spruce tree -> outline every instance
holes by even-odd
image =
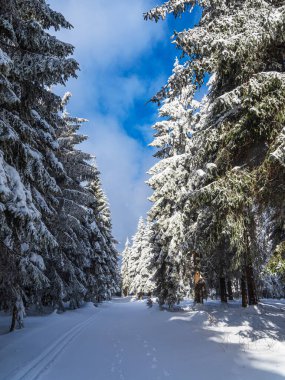
[[[118,289],[117,253],[111,233],[110,213],[106,198],[100,190],[99,172],[90,155],[79,150],[76,146],[87,138],[77,132],[84,119],[73,118],[64,110],[70,94],[66,95],[63,100],[50,90],[51,86],[65,83],[71,76],[75,77],[78,66],[75,60],[69,57],[73,52],[73,47],[48,34],[48,28],[60,29],[72,27],[62,15],[50,9],[44,0],[9,1],[0,5],[0,59],[1,93],[0,118],[1,122],[0,135],[0,308],[13,311],[11,330],[15,328],[17,318],[20,326],[27,305],[50,305],[63,308],[63,301],[70,301],[71,307],[78,307],[82,301],[92,301],[110,298]]]
[[[142,238],[140,242],[141,246],[140,245],[141,254],[136,265],[136,275],[132,283],[132,287],[135,291],[136,294],[145,295],[149,296],[153,293],[154,287],[153,274],[153,268],[152,263],[154,256],[154,233],[151,222],[146,222]]]
[[[125,245],[125,247],[122,253],[122,265],[121,269],[122,285],[122,293],[124,296],[128,296],[130,289],[130,282],[129,269],[131,253],[131,249],[129,239],[127,239]]]
[[[58,243],[41,218],[43,212],[53,215],[57,203],[56,198],[61,192],[56,176],[64,175],[64,169],[55,157],[58,146],[55,132],[59,118],[58,113],[62,100],[48,89],[51,85],[64,84],[69,77],[74,76],[78,65],[69,55],[73,53],[73,47],[51,36],[46,30],[52,27],[56,29],[72,27],[61,14],[53,11],[43,0],[15,1],[1,1],[0,12],[0,51],[1,99],[0,116],[1,120],[0,161],[1,180],[0,191],[1,209],[0,213],[1,267],[1,279],[0,283],[1,307],[14,307],[16,317],[18,305],[33,303],[50,284],[45,272],[45,261],[51,259],[51,251],[57,247]]]
[[[144,217],[140,217],[138,223],[137,230],[135,234],[132,238],[131,254],[130,256],[129,263],[129,267],[128,274],[129,272],[130,290],[130,294],[135,294],[139,299],[143,295],[142,293],[138,293],[138,290],[135,285],[137,276],[139,276],[139,264],[142,253],[143,241],[145,229],[145,222],[143,218]]]
[[[61,263],[65,260],[65,264],[60,270],[67,289],[66,297],[70,300],[72,307],[78,307],[83,300],[92,301],[99,301],[109,299],[118,289],[117,252],[114,245],[116,243],[112,236],[111,230],[112,228],[110,212],[107,199],[101,188],[100,174],[95,163],[94,157],[78,149],[77,145],[88,138],[78,133],[80,126],[85,119],[71,117],[65,110],[62,116],[62,125],[59,129],[60,159],[66,170],[67,176],[61,180],[62,195],[59,199],[58,220],[52,223],[51,228],[55,228],[54,233],[60,244]],[[64,105],[67,101],[71,94],[66,94],[63,100]]]
[[[182,68],[156,97],[160,101],[164,96],[174,97],[181,92],[181,86],[190,76],[197,89],[202,85],[208,72],[212,75],[207,101],[200,111],[200,120],[195,129],[192,142],[195,147],[195,158],[188,181],[188,195],[181,205],[188,214],[190,224],[195,227],[189,235],[193,250],[198,252],[205,272],[210,279],[217,277],[224,285],[224,278],[233,274],[241,279],[245,306],[247,297],[251,304],[257,303],[256,287],[254,281],[261,267],[275,250],[284,250],[284,197],[283,192],[285,175],[284,136],[284,45],[283,36],[284,22],[282,1],[210,1],[205,0],[181,1],[170,0],[146,14],[145,17],[157,21],[168,13],[172,13],[177,16],[192,6],[199,5],[203,7],[203,14],[198,26],[175,35],[176,44],[187,58]],[[197,184],[197,176],[201,177]]]
[[[95,243],[94,257],[96,270],[99,271],[98,281],[98,301],[103,300],[110,299],[112,295],[119,292],[120,276],[118,266],[118,253],[115,246],[117,243],[112,234],[112,230],[111,215],[108,200],[103,190],[99,176],[99,172],[97,170],[97,176],[90,184],[88,187],[89,192],[94,196],[94,200],[91,205],[95,219],[92,225],[96,238]]]
[[[173,98],[168,97],[164,100],[158,115],[163,118],[152,127],[157,131],[154,136],[154,141],[150,144],[159,149],[155,154],[160,160],[149,172],[151,177],[148,183],[154,191],[150,199],[154,203],[149,213],[149,217],[159,231],[157,235],[161,238],[159,260],[153,262],[154,267],[155,293],[158,297],[161,304],[167,303],[171,307],[178,302],[189,292],[190,278],[190,269],[185,264],[189,262],[188,245],[184,238],[185,234],[185,214],[179,203],[184,194],[189,174],[190,158],[189,151],[190,145],[189,140],[192,135],[195,122],[195,112],[199,103],[193,100],[194,88],[191,81],[181,89],[181,93]],[[182,67],[176,60],[172,75],[167,83],[171,83],[172,77],[181,71]]]
[[[52,298],[59,297],[58,302],[61,306],[63,299],[69,300],[72,308],[78,307],[85,297],[87,293],[87,285],[86,272],[90,266],[91,258],[93,251],[91,240],[90,216],[92,218],[92,211],[88,206],[93,200],[93,195],[88,192],[83,184],[93,180],[97,175],[97,169],[92,166],[92,156],[78,149],[77,145],[88,138],[78,133],[80,125],[87,120],[70,116],[65,108],[62,116],[61,123],[58,127],[57,133],[59,146],[58,158],[65,169],[66,175],[59,179],[61,190],[61,194],[57,197],[58,205],[55,219],[48,221],[51,230],[56,238],[59,245],[59,249],[55,254],[54,260],[51,264],[50,270],[54,278],[50,291],[53,293]],[[68,92],[64,97],[62,103],[63,107],[65,107],[71,95]]]

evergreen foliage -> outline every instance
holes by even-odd
[[[183,210],[178,206],[179,200],[186,190],[186,186],[189,175],[189,140],[192,134],[195,121],[195,112],[199,105],[193,98],[194,91],[192,85],[189,84],[181,89],[181,94],[174,97],[165,99],[159,111],[159,116],[164,119],[155,124],[153,128],[157,131],[154,140],[150,145],[155,146],[158,150],[155,156],[161,159],[149,172],[151,177],[148,183],[154,191],[150,199],[154,203],[148,215],[160,233],[156,235],[156,244],[158,244],[158,236],[160,241],[159,246],[159,254],[157,260],[153,261],[153,269],[156,286],[156,294],[161,304],[166,302],[171,307],[188,293],[190,282],[186,272],[186,263],[189,259],[189,255],[185,254],[186,245],[185,236],[186,235]],[[173,72],[175,76],[182,68],[176,60]]]
[[[131,252],[130,243],[128,238],[125,244],[125,247],[122,253],[122,264],[121,268],[122,286],[122,295],[126,297],[129,293],[130,289],[130,284],[129,269]]]
[[[74,49],[71,45],[60,41],[48,33],[48,29],[72,28],[61,14],[51,10],[44,0],[0,1],[0,194],[0,309],[13,310],[12,330],[15,326],[15,318],[24,316],[24,307],[48,305],[63,307],[63,301],[70,301],[72,307],[77,307],[83,299],[108,298],[118,289],[117,256],[111,232],[110,215],[106,200],[101,193],[97,167],[90,163],[91,156],[74,147],[86,139],[76,131],[84,120],[70,117],[64,109],[69,94],[63,100],[50,90],[50,86],[65,83],[69,77],[76,77],[77,62],[70,57]],[[91,187],[96,182],[96,191]],[[84,183],[90,184],[90,189]]]
[[[142,217],[139,220],[136,234],[132,237],[132,246],[127,239],[124,251],[122,253],[123,258],[121,271],[122,281],[122,291],[125,296],[130,294],[135,295],[140,298],[144,295],[148,295],[152,294],[154,287],[153,279],[152,262],[154,255],[154,233],[152,223],[145,223]]]
[[[162,159],[151,171],[152,177],[149,182],[154,191],[151,199],[154,203],[149,218],[157,223],[160,237],[161,255],[155,265],[158,272],[162,272],[161,268],[170,268],[169,257],[173,256],[172,260],[175,264],[165,276],[156,276],[157,294],[163,302],[171,304],[182,298],[181,286],[184,271],[188,277],[191,269],[204,273],[209,287],[217,287],[220,283],[220,293],[225,295],[226,302],[225,280],[237,279],[245,284],[249,303],[257,303],[257,287],[259,275],[267,263],[272,269],[272,254],[282,246],[285,238],[284,197],[285,164],[284,147],[284,51],[283,31],[285,26],[284,9],[281,1],[248,0],[242,1],[215,1],[203,0],[197,1],[171,0],[145,14],[145,18],[157,21],[165,18],[169,12],[177,16],[194,6],[201,6],[204,10],[199,24],[193,28],[175,34],[175,42],[185,58],[182,65],[175,64],[175,69],[167,84],[152,100],[165,103],[174,105],[175,112],[180,113],[176,101],[186,93],[191,117],[187,119],[183,113],[174,121],[178,125],[184,123],[184,130],[191,132],[191,139],[184,139],[183,150],[177,151],[175,135],[167,119],[157,124],[158,132],[152,145],[162,149],[155,155]],[[191,111],[191,100],[210,73],[209,92],[196,112]],[[199,269],[195,267],[190,257],[195,253],[199,258]],[[160,111],[160,116],[170,116]]]

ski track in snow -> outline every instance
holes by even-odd
[[[11,378],[5,378],[8,380],[37,380],[53,363],[71,342],[85,329],[91,326],[96,318],[96,314],[84,321],[78,324],[69,330],[58,339],[52,344],[42,353],[35,359],[21,370],[17,374]]]
[[[62,315],[50,315],[45,321],[42,316],[35,320],[28,319],[29,328],[2,336],[4,345],[0,346],[0,380],[160,380],[191,380],[197,378],[204,380],[219,380],[223,378],[230,380],[284,380],[285,375],[284,357],[285,353],[284,312],[279,308],[285,304],[272,303],[256,309],[252,308],[243,311],[237,303],[224,308],[218,303],[212,303],[195,310],[191,306],[186,312],[175,312],[159,311],[157,305],[148,310],[144,301],[133,301],[129,297],[106,302],[97,309],[90,305],[75,312],[68,312]],[[275,334],[278,339],[269,337]]]

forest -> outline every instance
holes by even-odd
[[[220,298],[222,302],[241,297],[243,307],[257,304],[260,297],[284,297],[285,219],[284,185],[285,175],[285,146],[283,82],[284,78],[284,5],[282,1],[169,1],[145,14],[145,19],[157,21],[172,13],[176,18],[189,8],[199,5],[204,8],[202,18],[196,27],[175,34],[175,43],[181,54],[181,62],[176,60],[173,71],[166,85],[151,100],[159,104],[159,121],[152,127],[155,131],[151,146],[155,147],[158,161],[149,171],[150,177],[148,183],[153,192],[150,198],[152,206],[148,213],[146,225],[141,218],[131,244],[127,243],[123,256],[122,277],[124,294],[154,294],[162,305],[166,304],[171,308],[185,297],[192,296],[198,304],[209,296]],[[201,101],[197,101],[197,92],[205,83],[208,89]]]
[[[100,174],[93,157],[76,146],[86,139],[78,130],[85,120],[69,115],[67,108],[70,93],[61,98],[51,91],[51,86],[65,83],[69,77],[77,76],[78,64],[71,56],[74,48],[69,44],[60,41],[48,33],[46,29],[72,28],[64,16],[54,11],[43,1],[5,1],[0,2],[1,15],[0,44],[1,90],[0,201],[0,310],[12,311],[11,331],[15,329],[17,319],[22,326],[26,308],[32,306],[64,309],[64,302],[69,302],[71,308],[78,308],[81,302],[106,300],[119,290],[119,275],[115,242],[111,230],[112,226],[108,201],[101,187]]]
[[[115,357],[108,376],[105,371],[109,364],[100,365],[98,380],[175,378],[176,369],[166,370],[168,353],[164,353],[164,367],[158,367],[154,348],[146,356],[153,355],[152,364],[142,364],[150,369],[137,373],[132,366],[122,367],[124,349],[128,352],[127,362],[136,361],[134,338],[145,350],[152,339],[147,332],[154,320],[160,327],[157,340],[162,342],[166,333],[162,310],[180,320],[185,313],[198,316],[193,326],[202,330],[199,339],[204,339],[205,329],[218,320],[240,329],[238,335],[248,323],[257,334],[245,335],[249,342],[273,338],[284,348],[284,335],[280,326],[284,323],[285,268],[285,2],[281,0],[164,0],[140,16],[146,24],[161,25],[172,17],[173,23],[194,12],[201,15],[196,23],[190,25],[179,31],[171,30],[177,56],[167,81],[147,100],[156,107],[157,116],[151,128],[152,140],[149,145],[154,156],[146,184],[151,191],[148,211],[139,218],[135,233],[121,252],[114,232],[112,216],[114,205],[109,202],[97,159],[84,145],[90,138],[82,132],[89,121],[85,118],[74,116],[69,112],[72,95],[68,90],[69,83],[80,75],[80,66],[75,56],[76,46],[61,40],[57,33],[74,28],[61,12],[56,11],[44,0],[0,0],[0,337],[9,330],[11,338],[4,336],[5,346],[1,380],[78,379],[80,374],[53,372],[42,375],[50,366],[56,372],[55,357],[79,337],[85,357],[94,349],[99,357],[103,353]],[[53,335],[42,357],[32,350],[17,359],[17,369],[9,361],[16,351],[16,338],[25,343],[34,320],[47,328],[39,335],[38,327],[33,327],[38,341],[48,339],[47,330],[54,325],[54,334],[65,331],[60,339]],[[276,359],[281,372],[275,377],[241,372],[241,378],[231,374],[230,379],[281,379],[284,366]],[[82,335],[87,328],[94,334],[101,330],[106,335],[96,335],[93,347]],[[186,368],[179,364],[183,355],[177,355],[178,380],[187,380]],[[141,319],[142,336],[138,334],[133,324],[136,318]],[[112,349],[105,344],[111,335],[116,337]],[[205,338],[197,350],[211,347]],[[108,317],[112,328],[118,323],[118,331],[107,330]],[[102,353],[95,346],[100,339],[104,341]],[[92,378],[91,357],[86,379]],[[180,337],[181,331],[175,325],[172,331]],[[131,346],[123,346],[124,339],[131,339]],[[59,95],[58,88],[65,87],[65,95]],[[106,145],[106,154],[112,155],[112,148]],[[113,188],[121,186],[114,179]],[[100,328],[96,331],[96,317]],[[125,317],[130,329],[123,322]]]

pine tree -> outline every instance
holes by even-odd
[[[117,253],[111,231],[110,213],[106,198],[100,190],[99,172],[90,155],[79,150],[76,146],[87,138],[78,133],[79,126],[86,120],[72,117],[64,110],[70,94],[66,95],[63,100],[50,90],[51,85],[64,84],[69,77],[75,77],[78,64],[69,57],[73,52],[73,47],[58,40],[46,31],[53,26],[55,30],[72,27],[61,14],[51,10],[44,0],[7,1],[0,8],[0,70],[1,84],[0,117],[1,123],[0,138],[0,309],[11,310],[13,315],[11,329],[15,328],[17,319],[21,327],[26,307],[32,305],[50,305],[63,308],[63,301],[70,301],[71,307],[77,307],[84,301],[107,299],[118,290]]]
[[[152,224],[150,222],[146,222],[142,238],[140,241],[141,246],[140,247],[141,254],[136,265],[136,274],[134,279],[132,283],[132,287],[135,293],[141,295],[146,295],[150,296],[153,292],[154,288],[153,275],[153,270],[152,263],[154,256],[154,232],[152,228]]]
[[[120,278],[118,266],[118,253],[115,247],[117,243],[112,234],[112,227],[110,210],[107,198],[102,189],[102,187],[98,172],[97,176],[90,184],[88,188],[89,192],[94,196],[95,203],[94,201],[91,206],[95,219],[96,225],[93,221],[93,231],[96,235],[95,262],[95,266],[99,272],[98,283],[98,301],[103,300],[110,299],[112,295],[119,292],[119,288]]]
[[[121,269],[122,285],[122,293],[124,296],[128,296],[130,288],[130,282],[129,269],[131,254],[131,249],[129,239],[127,239],[125,245],[125,247],[122,253],[122,265]]]
[[[136,283],[136,277],[139,276],[139,267],[138,267],[142,253],[143,241],[145,229],[145,222],[143,218],[144,217],[140,217],[138,223],[137,230],[135,234],[132,238],[131,254],[128,263],[129,261],[129,268],[128,272],[129,274],[130,288],[129,293],[131,294],[135,294],[139,299],[143,295],[142,293],[138,293],[138,290],[135,285]]]
[[[148,183],[154,191],[150,199],[154,203],[149,213],[150,220],[156,224],[156,229],[160,231],[157,235],[161,239],[159,259],[153,263],[154,278],[156,286],[155,293],[158,297],[161,304],[167,303],[171,307],[178,302],[189,292],[190,278],[190,268],[185,264],[189,262],[187,242],[184,238],[185,234],[184,212],[179,205],[179,200],[183,197],[189,175],[190,157],[188,153],[190,146],[189,140],[192,135],[195,122],[195,112],[199,105],[192,99],[195,90],[190,81],[187,86],[182,87],[179,95],[172,98],[168,97],[164,101],[159,111],[159,116],[165,118],[153,126],[157,132],[151,145],[159,149],[154,156],[161,159],[149,172],[151,177]],[[183,68],[176,60],[172,75],[168,83]]]
[[[50,289],[53,301],[57,303],[61,306],[63,299],[69,300],[72,308],[78,307],[85,297],[87,293],[87,283],[86,274],[91,264],[91,257],[93,253],[93,249],[91,241],[91,235],[90,218],[92,218],[93,213],[89,206],[95,197],[84,187],[84,181],[88,183],[97,177],[97,169],[91,164],[92,156],[76,148],[78,144],[85,141],[87,137],[78,133],[80,125],[87,120],[70,116],[65,108],[62,116],[61,123],[58,127],[57,133],[59,146],[58,158],[65,169],[66,175],[59,178],[61,193],[57,198],[58,202],[55,219],[48,221],[51,230],[56,238],[59,245],[59,249],[55,254],[54,260],[51,264],[50,271],[53,275],[52,287]],[[71,95],[68,92],[64,97],[62,103],[63,107],[65,107]]]
[[[64,170],[55,157],[58,146],[55,132],[59,118],[58,113],[62,101],[48,89],[51,85],[64,84],[70,76],[74,76],[78,65],[74,60],[68,57],[73,51],[73,47],[60,41],[45,31],[52,27],[56,29],[72,27],[61,14],[52,11],[45,1],[9,1],[1,2],[0,17],[1,21],[0,46],[1,103],[0,114],[1,125],[0,156],[0,170],[1,174],[0,197],[1,210],[0,215],[1,265],[1,279],[0,283],[1,307],[14,308],[16,318],[18,305],[33,303],[50,284],[45,272],[45,261],[50,259],[52,250],[56,248],[57,242],[41,218],[43,212],[53,215],[56,204],[56,196],[62,192],[54,176],[64,174]]]
[[[69,299],[73,308],[78,307],[83,300],[96,302],[108,299],[118,290],[117,252],[114,245],[116,243],[112,236],[111,230],[112,228],[110,212],[107,199],[102,190],[98,170],[93,157],[89,154],[78,150],[76,146],[88,137],[78,134],[80,126],[85,119],[71,117],[65,110],[62,116],[62,125],[59,131],[58,139],[60,146],[60,159],[66,170],[67,176],[61,181],[62,195],[59,199],[60,206],[57,213],[58,221],[52,223],[51,228],[55,228],[54,233],[60,245],[60,266],[57,271],[65,284],[66,290],[65,296]],[[66,94],[63,100],[63,105],[67,104],[70,94]],[[57,286],[57,289],[62,289],[62,286]]]
[[[284,27],[284,9],[279,1],[226,1],[179,1],[171,0],[145,14],[146,18],[157,20],[165,17],[168,12],[177,16],[191,6],[199,5],[203,6],[203,16],[198,26],[176,34],[176,44],[188,58],[181,69],[157,96],[158,101],[167,96],[172,98],[180,94],[182,85],[190,76],[197,89],[203,84],[207,73],[212,73],[211,85],[207,100],[200,112],[200,120],[195,129],[192,141],[195,151],[195,156],[188,182],[188,194],[183,207],[189,217],[189,223],[195,227],[189,237],[193,250],[198,252],[205,272],[209,279],[219,278],[222,285],[225,277],[235,275],[241,279],[245,299],[245,289],[250,303],[257,303],[256,287],[254,282],[257,272],[274,250],[284,246],[284,213],[279,211],[285,208],[283,192],[285,175],[284,136],[284,44],[282,31]]]

